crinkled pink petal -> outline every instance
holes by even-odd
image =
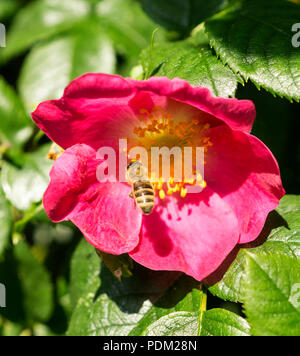
[[[153,106],[160,106],[167,110],[174,101],[198,110],[200,114],[213,121],[213,116],[222,121],[232,128],[249,132],[255,117],[255,109],[252,101],[220,98],[213,97],[208,89],[190,86],[185,80],[155,77],[145,81],[137,81],[107,74],[86,74],[72,82],[66,89],[63,96],[60,100],[47,101],[39,105],[32,117],[36,123],[52,140],[65,149],[79,143],[85,143],[97,150],[100,146],[101,141],[108,140],[115,140],[132,135],[134,127],[141,125],[138,119],[141,109],[152,110]]]
[[[192,87],[187,81],[177,78],[171,80],[165,77],[152,77],[146,81],[139,81],[131,79],[127,80],[137,89],[142,92],[151,92],[195,107],[225,122],[230,127],[233,129],[250,132],[256,115],[255,105],[249,100],[240,100],[233,98],[225,98],[213,97],[209,89],[201,87]]]
[[[52,100],[41,103],[32,115],[33,119],[36,123],[52,140],[65,149],[79,143],[87,144],[97,150],[101,145],[101,141],[107,141],[118,139],[133,131],[133,127],[139,123],[132,110],[128,105],[129,100],[133,97],[134,93],[130,84],[123,77],[101,74],[87,74],[73,81],[66,89],[63,96],[60,100]]]
[[[270,151],[260,140],[253,136],[239,131],[233,131],[224,126],[211,129],[207,133],[213,145],[209,147],[206,159],[205,170],[205,179],[209,187],[219,195],[232,209],[235,213],[239,223],[240,243],[246,243],[255,240],[258,236],[263,227],[269,212],[276,208],[285,192],[282,186],[278,165],[274,157]]]
[[[141,225],[141,213],[138,209],[134,209],[133,203],[129,196],[131,189],[128,185],[119,183],[99,183],[96,177],[96,168],[102,162],[96,159],[96,153],[93,149],[86,145],[78,144],[66,150],[60,158],[56,160],[50,174],[51,181],[44,196],[44,206],[47,213],[52,221],[57,222],[64,220],[70,220],[81,230],[88,242],[97,248],[103,251],[114,254],[121,254],[130,251],[137,246],[139,240],[139,236]]]
[[[238,223],[235,214],[227,204],[215,193],[211,189],[207,188],[201,194],[189,194],[183,201],[173,196],[167,198],[156,209],[150,216],[143,218],[141,234],[141,241],[135,250],[130,253],[130,256],[137,262],[153,270],[161,270],[182,271],[200,281],[214,271],[223,261],[237,243],[239,238],[238,229]]]

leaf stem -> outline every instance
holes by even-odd
[[[17,232],[21,232],[23,229],[24,225],[25,225],[31,220],[39,213],[43,210],[43,203],[41,203],[31,212],[26,214],[22,219],[15,222],[14,231]]]
[[[204,313],[207,309],[207,293],[205,287],[202,285],[201,284],[202,294],[199,310],[199,316],[198,327],[198,331],[197,335],[200,336],[202,327],[202,321]]]

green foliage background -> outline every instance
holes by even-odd
[[[0,48],[0,161],[1,176],[0,197],[0,283],[6,284],[7,308],[0,308],[0,335],[295,335],[300,336],[300,131],[299,110],[300,90],[300,48],[292,47],[292,24],[300,22],[300,1],[274,0],[51,0],[0,0],[0,20],[7,28],[7,48]],[[215,95],[252,99],[256,106],[258,115],[252,132],[270,147],[279,163],[287,195],[282,200],[278,209],[270,214],[260,237],[254,244],[242,246],[234,251],[220,270],[201,283],[175,272],[154,272],[132,263],[125,255],[118,259],[102,253],[102,261],[71,223],[52,224],[43,210],[41,199],[49,180],[48,174],[52,164],[46,157],[51,143],[30,120],[30,113],[42,100],[58,98],[71,80],[87,72],[115,73],[140,79],[155,75],[184,78],[192,84],[209,87]],[[123,273],[121,280],[115,277],[116,272]]]

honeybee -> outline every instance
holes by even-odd
[[[155,196],[153,186],[150,181],[148,177],[148,172],[147,168],[143,166],[142,162],[138,161],[132,161],[128,164],[127,169],[127,179],[128,183],[132,185],[132,192],[130,195],[135,201],[135,202],[145,215],[149,215],[152,211],[154,206],[154,202]]]

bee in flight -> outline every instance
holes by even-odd
[[[127,165],[127,179],[128,183],[132,185],[132,192],[130,195],[135,201],[135,202],[145,215],[149,215],[152,211],[154,206],[154,202],[155,196],[153,187],[148,177],[148,172],[147,168],[143,166],[141,162],[133,160]]]

